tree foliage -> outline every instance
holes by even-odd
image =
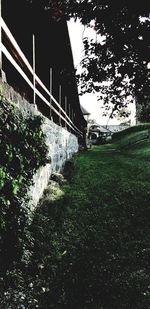
[[[137,119],[141,122],[149,122],[150,120],[150,97],[146,97],[143,103],[143,105],[142,103],[139,107],[138,105],[137,114]]]
[[[106,106],[111,102],[115,111],[122,106],[126,105],[128,100],[129,96],[136,97],[139,103],[143,102],[145,95],[149,95],[149,79],[150,73],[147,65],[150,61],[150,48],[149,44],[150,30],[150,21],[149,17],[150,9],[150,5],[148,1],[137,2],[136,4],[128,0],[117,1],[103,0],[77,0],[68,0],[60,1],[42,0],[37,3],[49,11],[52,17],[59,22],[60,19],[79,18],[82,24],[89,26],[94,20],[94,28],[99,38],[99,35],[104,36],[103,42],[98,39],[94,42],[87,38],[84,38],[84,42],[85,54],[81,64],[83,69],[82,73],[79,77],[79,82],[81,85],[81,93],[96,91],[100,92]],[[34,0],[30,2],[37,2]]]

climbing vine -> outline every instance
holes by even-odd
[[[7,269],[8,265],[21,257],[23,250],[23,244],[25,236],[24,231],[27,224],[29,210],[27,192],[32,182],[33,175],[40,166],[44,166],[48,161],[48,148],[45,142],[45,136],[41,127],[43,120],[43,118],[39,116],[30,116],[25,119],[15,106],[15,104],[9,102],[1,96],[0,101],[0,138],[1,142],[0,153],[0,206],[1,211],[0,220],[0,239],[1,257],[3,262],[3,268]]]

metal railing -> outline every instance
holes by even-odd
[[[59,117],[59,126],[63,120],[67,129],[67,124],[70,130],[72,129],[77,134],[82,136],[82,133],[73,122],[71,118],[71,114],[74,114],[73,110],[71,111],[70,104],[68,105],[69,113],[69,117],[67,114],[67,96],[65,96],[65,111],[61,106],[61,84],[59,87],[59,102],[54,98],[51,92],[52,90],[52,68],[49,68],[50,72],[50,91],[47,88],[36,74],[35,69],[35,37],[33,34],[33,67],[32,67],[16,41],[1,15],[1,6],[0,9],[0,68],[2,71],[2,52],[8,60],[14,67],[26,82],[33,91],[33,102],[36,106],[36,94],[50,109],[50,119],[52,111]],[[3,44],[2,39],[3,32],[4,30],[5,35],[13,47],[15,54],[19,59],[19,64],[18,63],[17,62],[8,50],[8,48]],[[37,88],[38,85],[45,91],[43,92],[49,96],[49,101]],[[31,73],[32,77],[32,82],[29,78],[23,69],[24,67]],[[56,108],[57,105],[58,111]],[[21,66],[19,65],[21,62]]]

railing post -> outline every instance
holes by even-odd
[[[69,103],[69,119],[71,119],[71,107]],[[71,131],[71,128],[69,126],[69,131]]]
[[[74,125],[75,123],[76,115],[75,111],[73,114],[74,120]]]
[[[2,82],[6,82],[6,76],[4,71],[3,70],[2,55],[2,0],[0,0],[0,76],[2,80]]]
[[[50,85],[49,84],[50,88],[50,94],[52,94],[53,80],[53,76],[52,67],[50,67],[49,77]],[[50,106],[50,117],[52,120],[52,110]],[[50,95],[50,103],[52,106],[52,99]]]
[[[60,84],[59,87],[59,104],[61,108],[61,102],[62,90],[61,85]],[[61,127],[61,109],[60,107],[59,110],[59,124]]]
[[[2,74],[2,50],[1,48],[2,44],[1,46],[2,42],[2,13],[1,0],[0,1],[0,66],[1,76]]]
[[[32,37],[33,45],[33,53],[32,51],[33,55],[33,88],[34,86],[33,93],[33,102],[34,106],[36,103],[36,99],[35,86],[35,36],[34,33]]]
[[[65,112],[67,115],[67,96],[65,96]],[[65,127],[67,130],[67,123],[65,121]],[[66,121],[67,119],[65,115]]]

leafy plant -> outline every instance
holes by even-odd
[[[25,236],[24,232],[29,218],[29,214],[27,192],[32,182],[33,175],[39,167],[45,165],[48,159],[47,158],[48,148],[45,142],[45,136],[41,128],[43,120],[40,116],[36,116],[24,118],[15,107],[15,105],[1,97],[0,100],[0,137],[1,141],[0,154],[0,208],[1,206],[0,232],[1,264],[3,268],[7,269],[12,262],[21,257],[23,250],[23,245]]]

